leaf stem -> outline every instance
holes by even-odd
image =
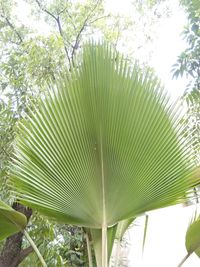
[[[107,241],[107,227],[105,223],[102,227],[102,267],[108,267],[108,256]]]
[[[40,252],[34,242],[31,238],[29,234],[28,234],[26,230],[24,230],[24,234],[27,239],[35,252],[37,255],[43,267],[47,267],[47,266]]]
[[[92,255],[91,251],[91,247],[89,238],[88,233],[85,233],[86,240],[87,246],[88,257],[89,267],[93,267]]]

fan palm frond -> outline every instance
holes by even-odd
[[[144,74],[136,65],[130,69],[125,60],[113,51],[109,45],[103,44],[87,44],[83,50],[83,60],[68,75],[62,75],[56,84],[50,83],[48,92],[26,122],[21,125],[16,147],[16,161],[12,181],[21,202],[37,209],[43,213],[60,221],[73,224],[96,229],[103,229],[105,239],[107,228],[111,227],[120,221],[135,217],[146,211],[173,204],[181,200],[186,196],[186,192],[195,182],[191,179],[193,166],[191,162],[190,139],[181,138],[182,129],[179,123],[179,114],[177,109],[174,105],[170,105],[169,99],[163,91],[155,77],[147,70]]]

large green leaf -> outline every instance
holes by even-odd
[[[27,222],[26,216],[25,215],[21,213],[16,211],[6,204],[4,202],[0,201],[0,240],[1,240],[13,234],[23,230],[26,226]]]
[[[35,111],[26,122],[21,125],[16,147],[16,163],[12,181],[18,193],[18,198],[24,203],[36,208],[45,214],[65,222],[92,228],[100,228],[104,225],[110,227],[122,220],[135,217],[143,212],[165,206],[179,201],[185,197],[185,193],[193,184],[191,166],[190,138],[182,140],[181,133],[182,129],[180,125],[176,108],[169,104],[169,100],[164,93],[157,80],[148,72],[142,73],[137,65],[129,68],[126,61],[113,51],[109,46],[89,44],[84,47],[82,64],[80,63],[66,75],[61,75],[60,80],[49,85],[48,93],[43,97]]]

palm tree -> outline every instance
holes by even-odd
[[[193,167],[191,162],[190,139],[181,137],[182,128],[179,122],[179,111],[175,105],[170,105],[169,99],[163,91],[157,79],[148,71],[142,72],[136,64],[132,67],[128,66],[127,62],[107,44],[86,44],[83,50],[82,63],[78,62],[68,73],[62,74],[56,82],[49,82],[46,95],[42,97],[34,112],[30,112],[28,120],[20,125],[20,133],[17,140],[15,167],[12,182],[20,202],[38,210],[42,213],[58,221],[86,227],[92,234],[98,266],[107,267],[110,252],[113,242],[113,237],[119,222],[129,220],[147,211],[180,202],[186,197],[186,192],[196,182],[191,178]]]

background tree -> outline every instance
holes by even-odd
[[[200,162],[200,141],[199,143],[200,137],[200,10],[199,1],[195,0],[190,1],[188,0],[182,0],[181,2],[185,9],[188,15],[188,23],[183,32],[183,36],[188,46],[185,51],[181,53],[173,67],[173,75],[175,78],[180,77],[184,77],[189,80],[183,96],[183,100],[186,105],[187,111],[184,123],[190,130],[191,135],[193,139],[193,148],[195,152],[196,150],[196,155],[194,159],[198,166]]]

